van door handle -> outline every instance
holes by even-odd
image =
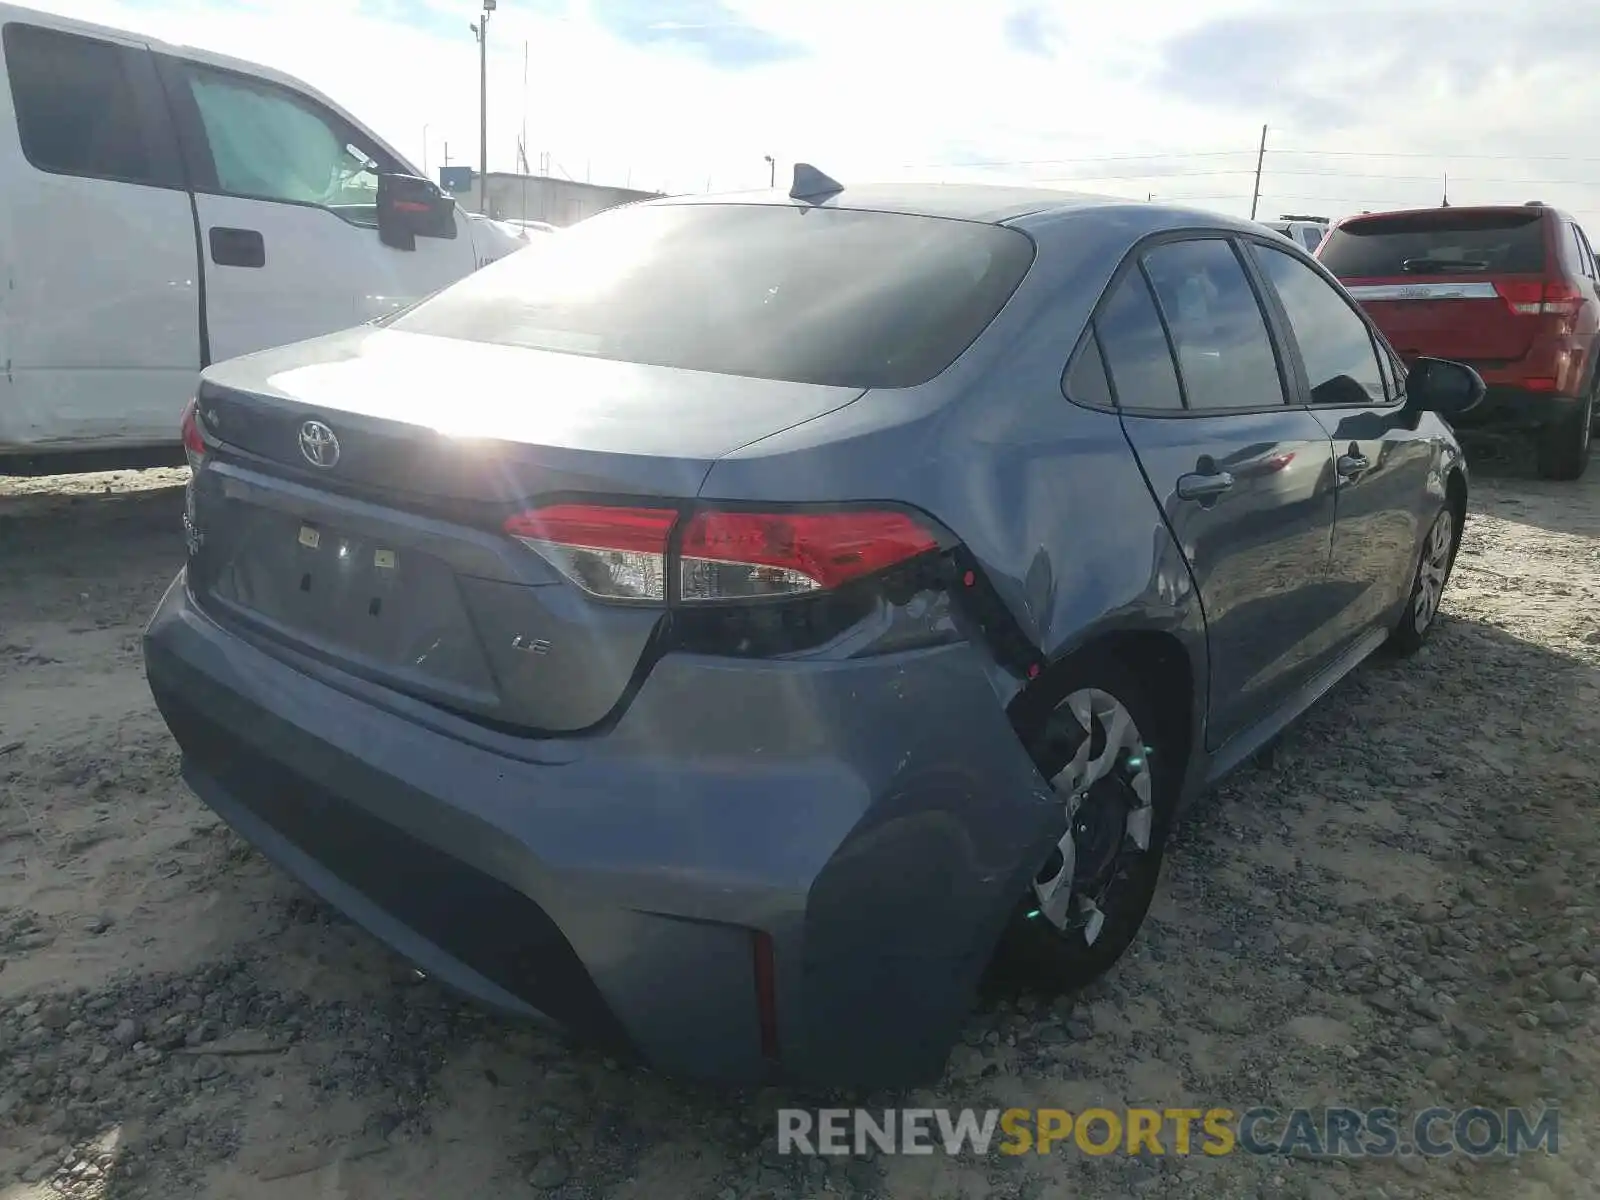
[[[1202,500],[1220,495],[1233,487],[1235,480],[1232,474],[1225,471],[1210,473],[1192,473],[1181,476],[1177,481],[1176,489],[1178,497],[1185,500]]]
[[[219,265],[253,268],[260,268],[265,266],[264,238],[259,231],[239,228],[213,227],[209,231],[209,243],[213,262]]]

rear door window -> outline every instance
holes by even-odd
[[[1068,397],[1077,403],[1096,408],[1114,407],[1114,399],[1110,389],[1107,369],[1094,333],[1091,328],[1086,334],[1067,372],[1065,390]]]
[[[1149,251],[1143,262],[1171,334],[1189,409],[1256,408],[1286,403],[1269,330],[1255,293],[1230,242],[1214,238],[1162,244]]]
[[[1033,240],[1017,230],[986,223],[873,211],[763,204],[646,204],[599,214],[553,237],[536,241],[416,306],[391,324],[395,330],[732,375],[857,388],[898,388],[919,385],[942,373],[986,329],[1020,283],[1034,259]]]
[[[1441,209],[1357,219],[1342,225],[1330,234],[1319,256],[1322,263],[1340,279],[1401,277],[1409,275],[1543,273],[1546,263],[1542,210],[1505,210],[1477,211]]]
[[[1170,346],[1157,306],[1141,270],[1136,268],[1127,272],[1096,318],[1095,327],[1119,407],[1134,410],[1182,410],[1183,401]]]
[[[1293,255],[1260,243],[1251,243],[1251,252],[1281,300],[1303,359],[1313,405],[1381,405],[1390,401],[1379,361],[1376,342],[1367,324],[1348,301],[1314,269]]]
[[[166,113],[154,110],[155,67],[147,51],[19,23],[9,23],[4,27],[3,43],[21,147],[30,165],[49,173],[169,187],[183,187],[174,138]],[[141,91],[140,79],[151,85]]]

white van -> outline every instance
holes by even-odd
[[[344,110],[306,84],[264,67],[0,3],[0,474],[182,462],[178,425],[199,370],[212,362],[360,324],[429,294],[527,242],[470,215]]]

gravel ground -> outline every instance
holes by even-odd
[[[1339,1162],[1268,1158],[904,1157],[814,1161],[776,1155],[774,1109],[798,1099],[775,1090],[736,1096],[675,1084],[450,1000],[266,865],[179,785],[176,754],[145,690],[138,651],[140,627],[180,562],[181,471],[0,482],[0,1200],[55,1196],[615,1198],[1014,1197],[1547,1197],[1597,1194],[1595,973],[1600,973],[1600,832],[1593,817],[1600,763],[1600,467],[1578,486],[1535,483],[1521,465],[1476,456],[1473,511],[1440,629],[1418,659],[1364,666],[1266,755],[1202,805],[1180,832],[1150,925],[1125,963],[1087,993],[1051,1004],[991,997],[977,1010],[940,1086],[871,1102],[992,1106],[1183,1105],[1562,1105],[1561,1154],[1503,1162]]]

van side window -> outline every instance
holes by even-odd
[[[2,39],[22,151],[31,165],[44,172],[170,187],[183,186],[170,147],[156,142],[162,134],[170,140],[170,130],[151,130],[142,116],[146,113],[133,82],[143,52],[92,39],[18,23],[8,23]],[[153,77],[153,63],[143,62]]]
[[[356,224],[375,225],[379,164],[374,149],[361,145],[354,131],[310,102],[284,90],[186,63],[183,74],[200,118],[214,171],[215,190],[224,195],[325,207]]]

